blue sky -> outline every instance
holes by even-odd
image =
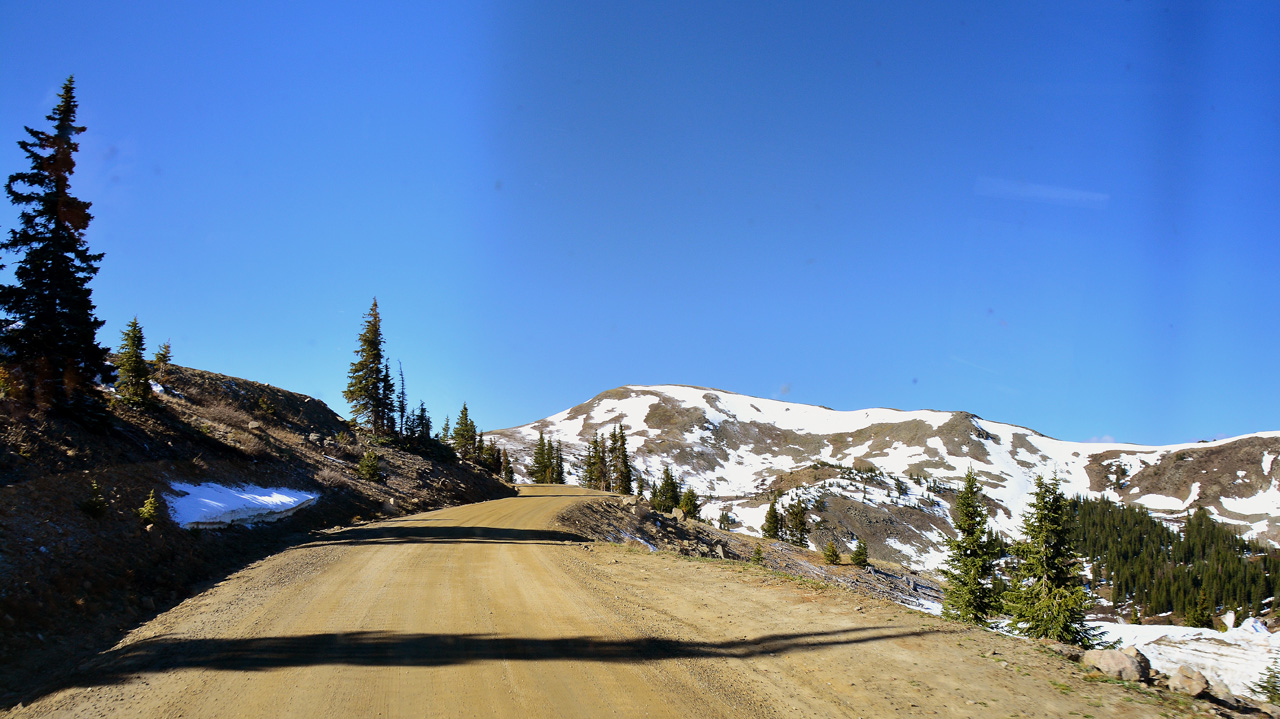
[[[537,3],[324,4],[314,3],[8,3],[0,14],[0,176],[23,169],[17,144],[24,125],[41,126],[63,78],[76,74],[85,126],[74,190],[95,205],[89,243],[107,256],[93,288],[110,345],[136,313],[151,344],[171,337],[176,362],[310,393],[345,413],[341,392],[363,314],[378,296],[391,356],[402,360],[412,399],[423,399],[438,422],[466,401],[482,429],[531,422],[621,384],[685,383],[847,409],[870,407],[961,409],[1065,438],[1167,443],[1278,429],[1280,214],[1280,8],[1273,3],[1105,4],[1068,10],[1046,3]],[[0,228],[13,227],[15,210],[2,206]]]

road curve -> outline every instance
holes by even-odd
[[[1095,708],[1114,687],[1084,686],[1070,699],[1029,672],[1050,668],[1043,657],[1029,656],[1021,673],[1009,671],[979,653],[1008,638],[939,627],[936,620],[869,599],[864,607],[736,565],[694,562],[611,547],[587,548],[572,535],[553,528],[553,518],[569,504],[596,494],[576,487],[524,487],[520,496],[348,528],[258,562],[140,628],[72,680],[70,685],[12,713],[18,716],[241,717],[634,717],[879,716],[891,713],[982,717],[994,701],[1006,712],[1061,714],[1083,708],[1098,716],[1134,716],[1134,705]]]

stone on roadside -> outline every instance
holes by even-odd
[[[1062,656],[1071,661],[1080,661],[1085,650],[1081,647],[1074,645],[1057,642],[1046,646],[1051,651]]]
[[[1200,672],[1180,665],[1169,678],[1168,683],[1170,690],[1196,697],[1201,695],[1208,690],[1208,682]]]
[[[1136,647],[1131,645],[1123,648],[1121,652],[1133,658],[1139,663],[1144,682],[1148,680],[1152,677],[1150,660]]]
[[[686,519],[686,515],[683,509],[677,507],[672,511],[672,515],[675,520],[679,521],[683,521]]]
[[[1083,653],[1080,662],[1087,668],[1093,668],[1108,676],[1125,681],[1142,681],[1146,679],[1146,675],[1141,664],[1135,658],[1117,650],[1088,650]]]

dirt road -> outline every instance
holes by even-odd
[[[755,567],[583,543],[551,526],[556,513],[589,493],[571,487],[534,487],[515,498],[470,505],[347,529],[257,563],[140,628],[62,689],[12,713],[16,716],[245,717],[592,717],[945,716],[1153,716],[1171,709],[1122,686],[1082,681],[1078,669],[1021,641],[971,630],[873,599],[779,578]]]

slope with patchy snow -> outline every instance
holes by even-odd
[[[787,489],[787,500],[795,496],[842,495],[891,512],[908,505],[942,521],[905,522],[898,541],[905,556],[930,568],[941,559],[942,527],[949,527],[949,494],[909,483],[904,494],[890,478],[923,475],[954,486],[970,468],[982,478],[986,495],[998,505],[992,522],[1001,533],[1015,537],[1036,477],[1057,475],[1067,495],[1106,496],[1116,501],[1141,504],[1159,516],[1174,518],[1197,506],[1206,506],[1219,521],[1237,524],[1246,536],[1277,542],[1280,536],[1280,468],[1273,462],[1280,453],[1280,431],[1218,441],[1154,447],[1120,443],[1080,443],[1055,439],[1026,428],[985,420],[968,413],[926,410],[904,411],[882,408],[846,411],[745,396],[724,391],[677,385],[620,387],[538,422],[489,434],[524,460],[540,433],[563,444],[568,457],[579,455],[594,432],[606,433],[619,423],[625,429],[638,469],[651,479],[669,465],[681,480],[711,499],[707,512],[729,511],[741,522],[743,531],[757,532],[764,509],[758,495],[770,489]],[[889,477],[882,485],[830,478],[808,487],[778,487],[779,478],[817,463],[876,469]]]

